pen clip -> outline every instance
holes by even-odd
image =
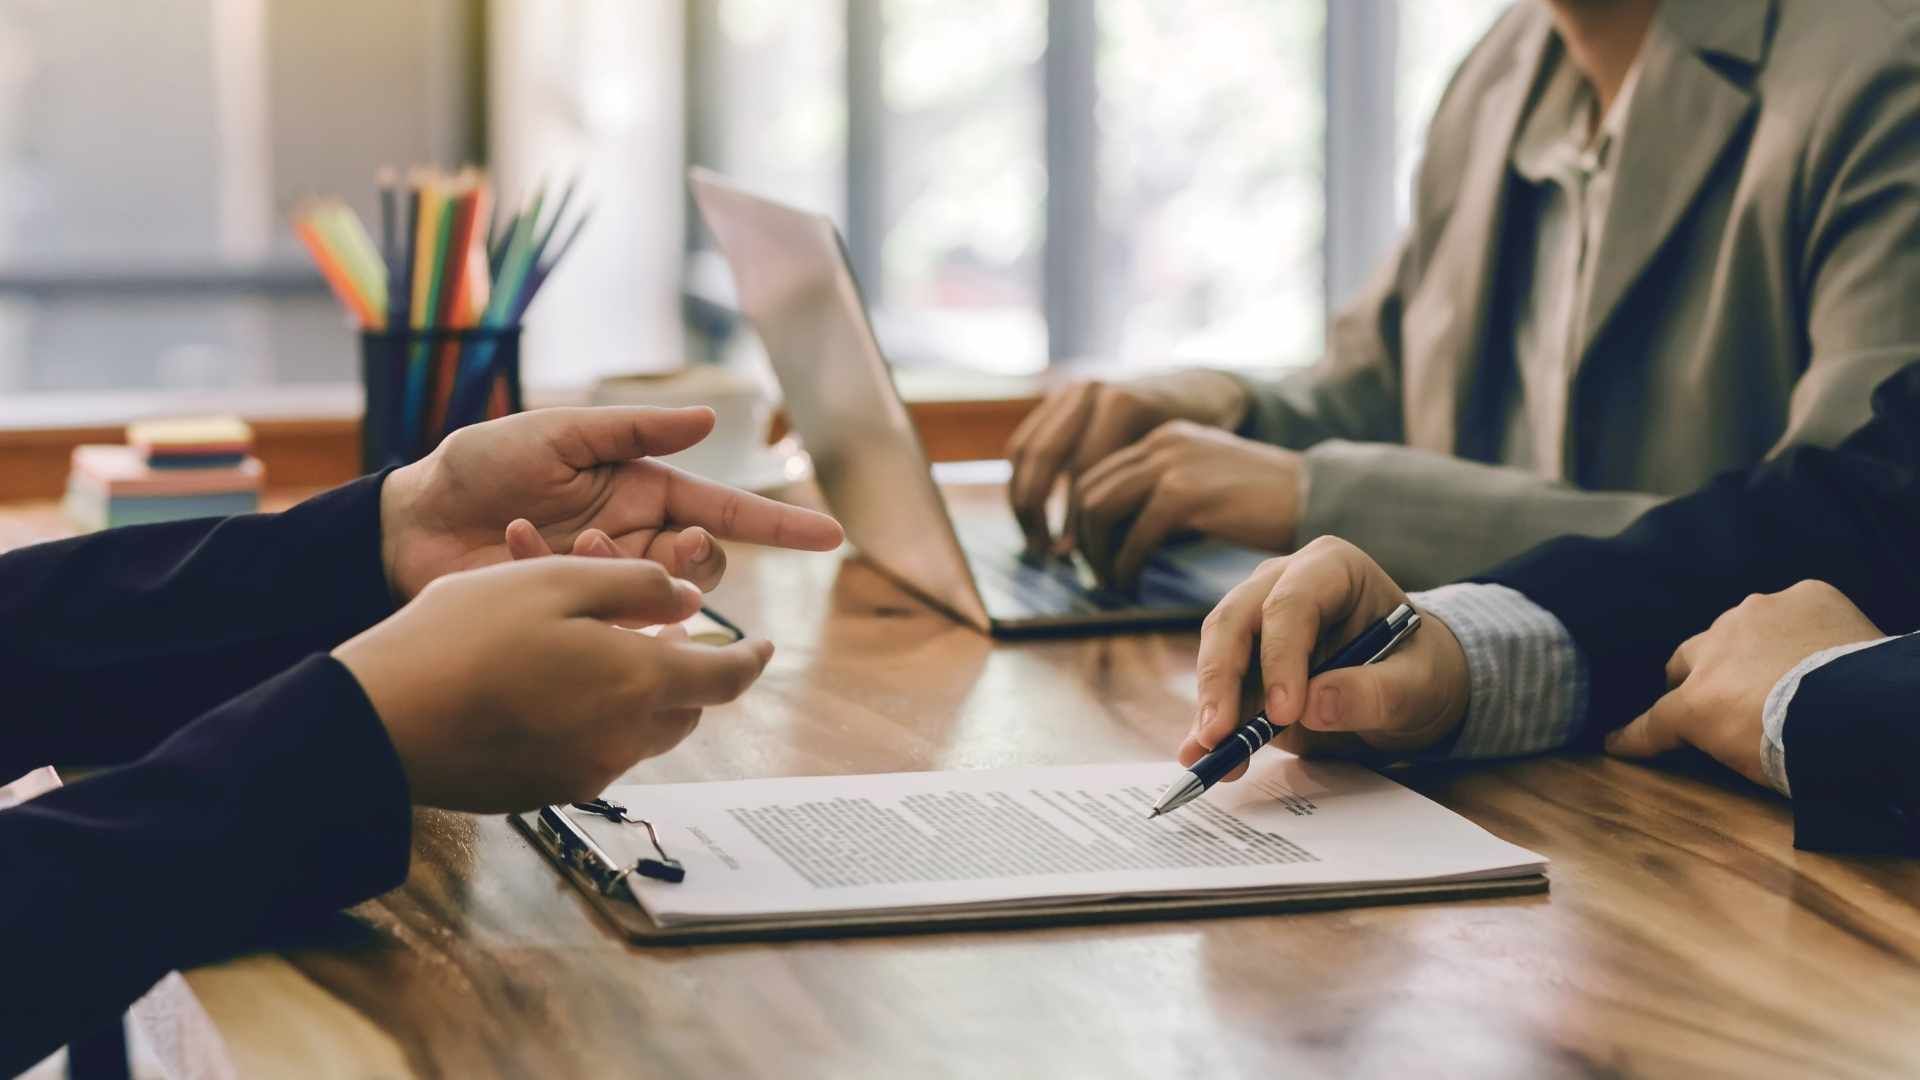
[[[1392,635],[1364,664],[1371,664],[1381,661],[1421,624],[1422,618],[1418,613],[1414,613],[1408,608],[1409,614]]]

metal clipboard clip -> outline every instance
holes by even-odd
[[[616,823],[635,825],[644,828],[658,858],[642,858],[624,867],[584,830],[561,805],[540,808],[534,822],[537,834],[565,864],[586,876],[603,895],[614,896],[634,873],[655,880],[677,883],[685,879],[685,866],[665,853],[652,823],[628,815],[624,807],[604,799],[572,804],[577,808],[598,815]]]

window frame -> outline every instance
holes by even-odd
[[[1324,95],[1322,297],[1328,317],[1354,295],[1390,249],[1398,232],[1396,123],[1380,121],[1397,109],[1400,0],[1324,0],[1322,54]],[[1098,251],[1099,142],[1097,124],[1098,0],[1046,0],[1047,41],[1042,61],[1043,159],[1048,178],[1042,242],[1041,312],[1048,334],[1048,366],[1069,369],[1099,364],[1086,348],[1095,335],[1095,279],[1084,271]],[[849,256],[873,303],[885,305],[881,271],[886,173],[883,0],[844,0],[846,127],[843,218]],[[699,133],[713,88],[702,75],[713,47],[713,4],[687,0],[687,160],[713,160]],[[700,251],[700,225],[688,201],[688,254]],[[711,326],[714,298],[689,290],[689,299]]]

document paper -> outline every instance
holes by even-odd
[[[1492,879],[1537,874],[1547,865],[1544,857],[1498,839],[1467,820],[1375,772],[1343,762],[1306,761],[1270,749],[1259,756],[1249,775],[1155,820],[1146,811],[1175,771],[1166,762],[800,778],[616,787],[606,795],[655,825],[666,851],[686,865],[686,879],[676,884],[630,876],[634,896],[659,926],[859,913],[992,908],[1101,898],[1210,896]],[[575,816],[613,856],[632,860],[647,850],[643,829]]]

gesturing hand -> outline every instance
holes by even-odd
[[[382,554],[389,585],[403,603],[440,575],[506,561],[511,555],[566,551],[589,529],[605,534],[620,555],[650,559],[705,589],[716,583],[725,564],[714,537],[810,550],[831,550],[843,540],[842,530],[830,517],[701,480],[651,458],[694,446],[712,430],[714,414],[706,408],[607,407],[550,409],[512,416],[456,431],[429,456],[388,476],[381,493]],[[518,550],[509,547],[508,524],[524,517],[532,532],[516,527]]]
[[[1758,784],[1769,784],[1761,758],[1764,701],[1776,683],[1801,660],[1830,647],[1878,639],[1885,635],[1833,586],[1817,581],[1803,581],[1780,593],[1753,596],[1718,617],[1709,629],[1681,644],[1667,663],[1668,692],[1643,714],[1606,738],[1609,753],[1643,759],[1690,744]]]
[[[744,641],[721,647],[695,644],[669,634],[656,638],[617,629],[614,624],[647,625],[678,622],[699,609],[700,591],[649,561],[554,556],[443,576],[393,616],[335,649],[333,654],[357,678],[384,724],[405,770],[414,803],[475,812],[506,812],[595,796],[638,760],[663,753],[692,732],[703,706],[731,701],[755,681],[774,651],[766,641]]]
[[[1294,752],[1369,750],[1408,753],[1430,746],[1457,728],[1466,713],[1469,683],[1465,653],[1446,624],[1425,611],[1423,628],[1380,663],[1328,672],[1308,682],[1309,665],[1336,650],[1407,599],[1405,593],[1364,552],[1344,541],[1322,536],[1294,555],[1269,560],[1225,597],[1204,622],[1198,662],[1199,717],[1179,751],[1180,763],[1189,765],[1230,735],[1253,711],[1263,706],[1274,725],[1283,727],[1273,744]],[[1252,702],[1242,701],[1256,675]],[[1258,667],[1250,674],[1248,664],[1257,651]]]
[[[1107,457],[1077,478],[1069,505],[1078,547],[1105,583],[1124,589],[1132,589],[1150,556],[1176,532],[1191,531],[1254,548],[1280,552],[1292,547],[1302,504],[1303,466],[1298,453],[1189,421],[1179,420],[1162,424],[1142,440]]]

